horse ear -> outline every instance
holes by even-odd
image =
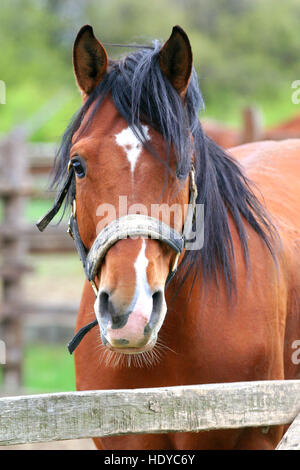
[[[187,34],[178,26],[174,26],[170,37],[159,52],[159,63],[162,71],[167,77],[173,86],[181,96],[184,96],[192,73],[192,67],[193,59],[191,46]]]
[[[90,94],[102,79],[107,70],[108,64],[108,59],[107,54],[103,46],[94,36],[93,29],[90,25],[85,25],[79,31],[75,40],[73,48],[73,63],[75,76],[79,87],[82,93],[88,95]]]

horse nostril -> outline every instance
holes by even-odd
[[[163,294],[161,290],[160,290],[156,292],[152,295],[153,305],[153,311],[160,311],[162,306],[163,298]]]
[[[100,293],[99,300],[100,313],[103,312],[108,312],[108,310],[109,296],[107,292],[104,291]]]
[[[147,331],[151,331],[159,320],[162,309],[164,298],[164,296],[163,291],[159,290],[152,295],[153,306],[152,307],[152,311],[149,322],[146,328]]]
[[[106,327],[109,323],[110,319],[109,308],[109,295],[106,291],[102,291],[99,296],[99,313],[101,318],[101,322],[104,327]]]
[[[99,311],[103,324],[106,326],[110,325],[114,329],[120,328],[126,324],[128,317],[128,313],[126,314],[121,313],[114,305],[112,300],[110,296],[106,291],[102,291],[99,296]]]

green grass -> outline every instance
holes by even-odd
[[[75,390],[75,384],[74,361],[73,357],[69,355],[65,345],[42,345],[37,344],[33,345],[29,345],[25,348],[24,369],[24,388],[35,393],[42,392],[55,392]]]
[[[23,387],[28,393],[49,393],[75,390],[74,358],[69,355],[65,345],[37,344],[30,344],[25,347],[24,358],[24,364]],[[2,371],[0,366],[0,385],[2,382]]]

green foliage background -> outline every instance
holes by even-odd
[[[58,140],[73,113],[80,105],[80,97],[74,82],[71,55],[73,41],[79,28],[86,23],[92,24],[99,39],[103,42],[148,42],[155,38],[163,40],[168,39],[173,25],[178,24],[186,30],[192,43],[195,65],[206,104],[206,116],[214,117],[229,123],[238,124],[242,107],[251,104],[257,104],[262,107],[267,125],[279,122],[298,111],[297,106],[291,103],[291,82],[300,78],[300,0],[203,0],[153,0],[149,2],[138,0],[1,0],[0,13],[0,79],[5,81],[7,90],[6,105],[0,105],[0,133],[4,134],[15,125],[24,122],[55,95],[64,96],[63,104],[56,114],[31,137],[35,140]],[[116,50],[108,47],[109,54],[124,53],[121,49]]]

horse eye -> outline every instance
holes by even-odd
[[[86,166],[82,159],[78,158],[79,157],[74,157],[72,160],[72,165],[76,174],[79,178],[83,178],[85,176],[86,172]]]

